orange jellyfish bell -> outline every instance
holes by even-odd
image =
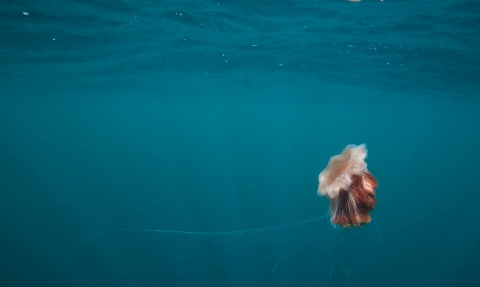
[[[332,224],[339,225],[347,228],[361,226],[371,221],[370,212],[374,209],[377,202],[375,192],[378,185],[378,181],[367,169],[367,165],[365,161],[367,154],[366,144],[358,145],[349,145],[344,149],[340,155],[333,156],[330,160],[327,167],[319,174],[319,180],[318,195],[325,196],[330,200],[330,214]]]

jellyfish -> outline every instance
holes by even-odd
[[[330,219],[333,224],[347,228],[354,227],[359,227],[371,222],[370,212],[375,208],[377,201],[375,194],[378,183],[377,179],[368,171],[365,159],[367,155],[367,151],[365,143],[358,146],[354,145],[349,145],[344,149],[340,155],[333,156],[329,161],[328,166],[319,174],[319,185],[317,193],[321,196],[326,196],[330,202]]]

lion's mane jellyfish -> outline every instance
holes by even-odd
[[[331,158],[327,167],[319,174],[319,181],[318,194],[322,196],[327,196],[330,201],[330,217],[333,224],[342,226],[348,228],[361,226],[371,221],[370,212],[374,209],[377,202],[375,195],[376,188],[378,187],[378,181],[367,169],[367,165],[365,161],[367,154],[366,145],[349,145],[344,149],[340,155],[336,155]]]

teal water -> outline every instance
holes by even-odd
[[[0,6],[0,286],[479,286],[479,269],[478,191],[480,127],[480,2],[474,1],[241,1],[70,1],[44,3],[37,1],[3,1]],[[369,170],[379,179],[378,202],[369,225],[346,231],[332,227],[327,216],[328,200],[316,195],[318,174],[347,144],[367,144]]]

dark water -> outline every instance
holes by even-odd
[[[478,191],[480,127],[480,1],[363,1],[359,3],[335,1],[76,1],[3,1],[0,5],[0,286],[476,286],[480,285]],[[328,200],[316,195],[318,175],[332,155],[338,154],[347,144],[367,143],[369,169],[379,179],[378,206],[372,213],[373,223],[354,230],[334,229],[327,218]]]

